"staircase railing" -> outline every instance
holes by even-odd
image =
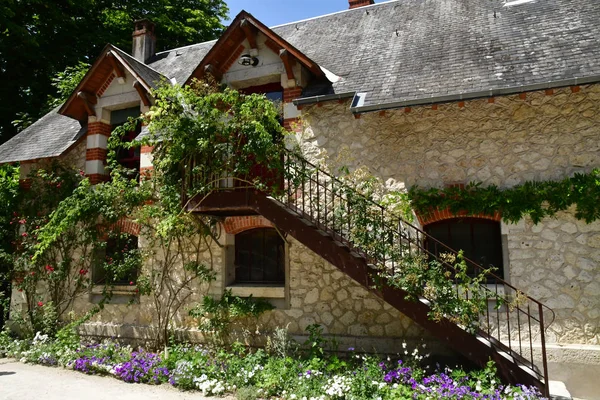
[[[283,169],[276,180],[270,174],[268,194],[320,230],[364,259],[382,284],[390,284],[390,279],[403,274],[407,261],[420,263],[423,268],[428,268],[428,263],[436,262],[449,272],[446,277],[454,282],[452,297],[457,300],[469,300],[475,297],[489,299],[484,306],[477,310],[479,316],[473,325],[465,324],[461,327],[495,349],[509,360],[524,368],[548,387],[548,375],[545,342],[545,330],[554,321],[554,311],[497,276],[488,268],[466,258],[417,227],[389,211],[383,206],[362,195],[343,181],[291,151],[286,151],[283,158]],[[193,192],[192,188],[201,182],[204,190],[237,190],[254,187],[250,182],[257,177],[244,176],[239,179],[225,167],[219,176],[205,177],[187,173],[183,193]],[[465,275],[457,266],[456,259],[464,259],[470,276],[481,275],[484,279],[472,281],[468,286],[462,285]],[[419,290],[414,299],[432,305],[438,300],[438,296],[429,294],[427,290]],[[534,360],[539,357],[543,363],[541,371],[536,365]],[[534,344],[539,345],[539,355]],[[187,171],[195,170],[192,165]],[[452,320],[451,315],[444,315]]]

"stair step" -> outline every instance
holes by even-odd
[[[537,379],[539,379],[539,374],[534,371],[534,370],[527,366],[519,364],[516,364],[520,369],[524,371],[528,374]]]
[[[505,351],[497,350],[496,352],[503,357],[512,363],[515,363],[515,361],[513,357]]]
[[[550,380],[548,385],[549,387],[550,398],[553,400],[572,400],[572,397],[566,386],[564,382],[560,381],[556,381]]]
[[[479,341],[486,345],[486,346],[491,348],[492,346],[491,342],[487,339],[483,337],[478,335],[477,338]]]
[[[366,258],[364,256],[360,254],[355,251],[351,251],[350,253],[353,257],[361,259],[362,259]]]

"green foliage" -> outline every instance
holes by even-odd
[[[0,98],[9,99],[0,110],[0,142],[4,142],[25,126],[38,118],[44,111],[49,96],[57,98],[57,88],[52,78],[69,66],[77,67],[78,63],[94,60],[107,42],[127,51],[131,48],[131,34],[134,20],[147,17],[156,23],[157,51],[178,47],[214,39],[222,32],[228,10],[224,0],[142,0],[138,1],[78,0],[3,0],[0,6],[0,66]],[[11,123],[17,114],[22,122],[17,129]]]
[[[262,299],[255,299],[251,296],[244,298],[232,295],[231,290],[226,290],[218,301],[210,296],[204,296],[203,302],[189,311],[190,315],[198,319],[200,331],[212,337],[217,343],[224,344],[228,343],[231,328],[234,323],[242,321],[248,318],[258,318],[261,314],[274,308],[270,303]]]
[[[139,382],[167,382],[182,390],[197,390],[206,396],[219,396],[229,393],[235,394],[238,399],[290,399],[358,400],[378,398],[382,400],[409,399],[427,400],[434,394],[440,398],[455,398],[458,392],[460,398],[471,399],[484,397],[514,399],[541,399],[539,392],[531,387],[502,385],[497,377],[494,363],[490,361],[483,370],[466,371],[458,367],[452,369],[439,367],[434,371],[419,366],[423,356],[416,356],[418,349],[410,350],[403,344],[405,355],[399,358],[381,357],[352,352],[343,360],[334,355],[318,357],[306,357],[301,352],[285,356],[270,355],[261,349],[253,350],[236,343],[228,349],[172,343],[162,356],[106,340],[101,343],[83,344],[63,343],[38,334],[33,341],[15,340],[5,333],[0,333],[0,356],[14,357],[30,363],[65,366],[88,374],[110,374],[119,379],[134,381],[132,376],[117,371],[139,371]]]
[[[12,254],[12,242],[15,236],[15,232],[12,228],[11,224],[16,206],[19,202],[19,167],[5,164],[0,167],[0,328],[1,330],[8,315],[10,300],[10,295],[13,265]]]
[[[147,141],[155,144],[154,169],[161,177],[161,185],[157,187],[161,197],[172,209],[181,210],[181,188],[184,187],[186,199],[207,194],[218,185],[223,176],[234,177],[241,186],[253,186],[277,191],[277,180],[263,182],[251,173],[257,164],[268,170],[283,172],[282,151],[284,147],[283,136],[287,133],[279,123],[279,113],[276,107],[261,94],[244,95],[232,89],[218,90],[210,84],[196,82],[188,87],[164,86],[153,93],[157,103],[146,116],[151,134]],[[191,180],[195,181],[194,185],[186,184]]]
[[[49,96],[45,109],[48,111],[61,105],[73,92],[90,68],[90,64],[81,61],[72,66],[68,66],[65,70],[56,74],[52,79],[52,85],[56,90],[56,96]]]
[[[514,223],[529,215],[534,223],[539,223],[543,218],[554,216],[557,212],[566,210],[574,204],[576,208],[575,217],[590,223],[600,218],[600,169],[595,169],[589,173],[575,173],[572,177],[557,181],[529,181],[511,188],[502,189],[494,185],[484,187],[479,183],[471,183],[464,188],[458,187],[422,189],[416,185],[409,190],[409,198],[416,211],[423,215],[428,215],[432,210],[449,208],[454,214],[465,210],[470,215],[484,214],[493,215],[498,211],[502,216],[503,220]]]
[[[475,332],[478,326],[480,316],[485,313],[488,299],[496,299],[498,295],[486,289],[484,285],[488,275],[494,269],[487,269],[475,274],[469,269],[461,251],[457,255],[445,254],[438,259],[428,260],[422,256],[406,257],[402,258],[398,266],[389,274],[384,274],[390,286],[400,288],[408,292],[410,298],[416,301],[420,296],[430,301],[430,307],[429,318],[438,321],[444,318],[463,326],[470,331]]]

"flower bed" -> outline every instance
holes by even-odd
[[[230,349],[214,348],[184,344],[173,345],[160,354],[121,345],[114,341],[90,344],[74,343],[70,340],[52,340],[40,333],[32,340],[12,340],[5,334],[0,334],[0,356],[16,357],[23,362],[47,365],[58,365],[88,374],[111,375],[126,382],[154,384],[170,384],[182,390],[196,390],[207,396],[217,396],[232,393],[239,399],[295,399],[299,400],[356,399],[543,399],[536,389],[520,385],[514,386],[503,386],[495,375],[496,369],[491,361],[484,370],[466,372],[460,368],[452,369],[426,365],[425,344],[415,349],[403,349],[403,357],[379,357],[356,353],[351,349],[348,357],[342,358],[324,353],[321,340],[308,351],[300,351],[286,339],[285,348],[271,340],[268,348],[252,351],[239,344],[234,344]]]

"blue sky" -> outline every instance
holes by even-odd
[[[348,9],[348,0],[225,0],[230,10],[230,19],[232,19],[243,9],[252,14],[267,26],[273,26],[331,13]]]

